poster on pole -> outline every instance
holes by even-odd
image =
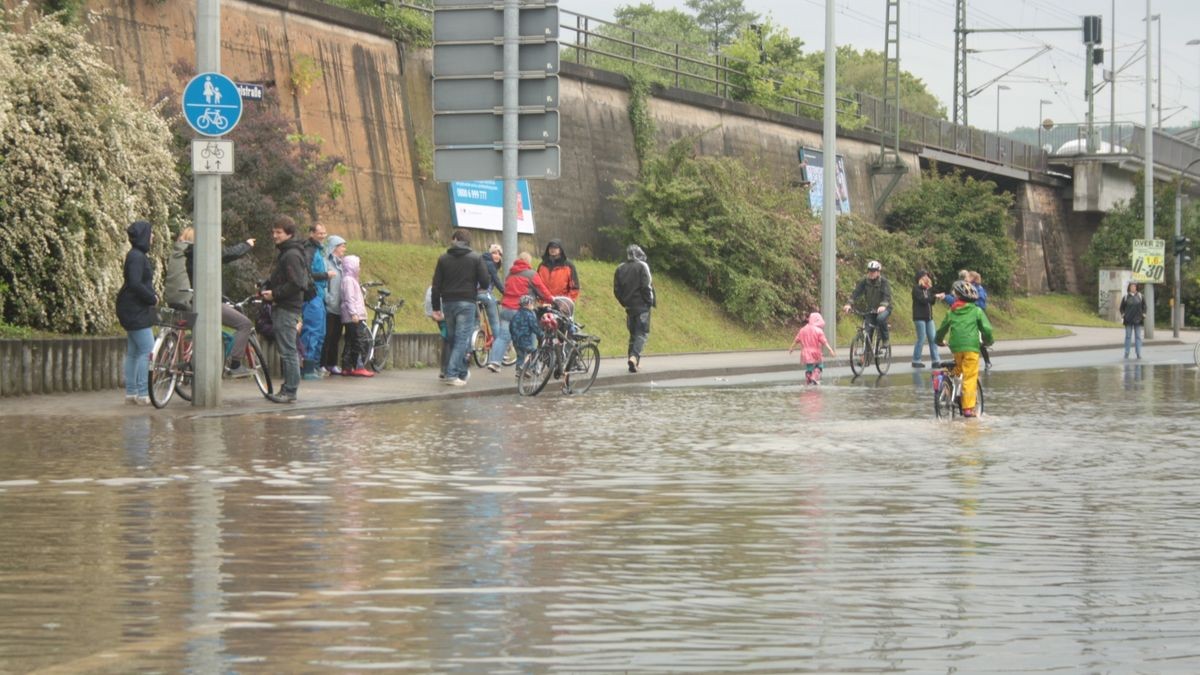
[[[809,194],[811,210],[817,214],[822,213],[825,187],[823,164],[823,152],[807,148],[800,148],[800,157],[803,180],[809,184]],[[836,159],[835,203],[837,214],[850,213],[851,209],[844,156],[838,155]]]
[[[503,181],[487,180],[489,181],[453,181],[449,183],[449,190],[455,227],[503,231]],[[517,230],[519,234],[534,234],[534,213],[527,180],[520,179],[517,186],[518,201],[517,208]]]
[[[1165,240],[1160,239],[1132,240],[1131,267],[1133,274],[1132,280],[1140,284],[1151,283],[1163,283],[1165,276]]]

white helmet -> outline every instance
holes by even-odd
[[[876,260],[870,260],[867,265],[867,271],[881,271],[882,267],[881,263]]]

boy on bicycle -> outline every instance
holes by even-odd
[[[935,337],[936,343],[945,347],[949,332],[949,344],[956,364],[952,374],[962,376],[961,405],[964,417],[974,417],[981,345],[991,346],[994,341],[992,327],[984,311],[975,304],[979,294],[968,280],[959,279],[953,285],[954,300]]]

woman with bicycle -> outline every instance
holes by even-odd
[[[487,271],[488,283],[486,287],[479,288],[477,292],[477,300],[483,307],[492,331],[496,331],[500,324],[498,314],[497,302],[493,294],[493,289],[503,289],[504,287],[498,272],[502,263],[502,247],[497,244],[492,244],[487,255],[481,256]],[[499,372],[504,353],[497,354],[494,349],[489,354],[486,366],[492,372]]]
[[[154,340],[152,328],[155,318],[154,308],[159,302],[154,287],[154,266],[147,256],[153,242],[152,226],[148,221],[140,220],[129,225],[127,232],[131,247],[126,255],[123,267],[124,282],[116,297],[116,312],[120,325],[127,331],[127,351],[124,367],[125,373],[126,403],[133,405],[149,405],[149,360]]]
[[[961,405],[964,417],[975,416],[976,396],[981,346],[993,344],[994,340],[992,327],[984,311],[975,304],[978,297],[977,291],[969,281],[961,279],[954,282],[952,291],[955,298],[935,337],[937,344],[944,345],[948,342],[956,364],[953,373],[962,377]]]

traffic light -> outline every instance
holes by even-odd
[[[1083,42],[1086,44],[1100,44],[1102,41],[1101,20],[1101,16],[1083,16]]]
[[[1192,261],[1192,242],[1190,238],[1182,235],[1175,237],[1175,252],[1182,264],[1186,265]]]

